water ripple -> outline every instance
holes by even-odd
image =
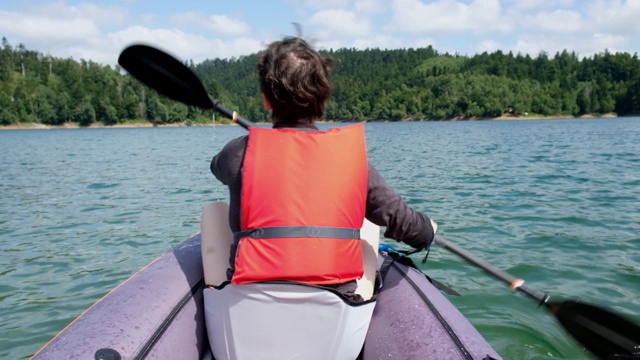
[[[375,123],[365,125],[370,161],[409,204],[438,220],[443,235],[498,267],[523,278],[532,287],[561,298],[579,298],[606,306],[640,320],[640,166],[640,120],[634,119],[483,122]],[[226,142],[245,133],[240,127],[190,128],[42,130],[0,132],[0,149],[4,155],[0,169],[0,249],[4,254],[0,260],[0,358],[14,359],[27,358],[88,306],[153,259],[198,230],[200,213],[207,202],[227,199],[227,190],[209,174],[209,160]],[[505,359],[582,359],[586,357],[543,308],[441,249],[433,248],[424,267],[430,275],[464,295],[450,298]]]

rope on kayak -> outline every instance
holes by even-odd
[[[472,356],[463,343],[437,308],[420,288],[408,275],[405,279],[416,291],[416,292],[422,299],[427,306],[431,311],[441,325],[443,329],[448,334],[450,338],[455,344],[458,349],[465,360],[473,360]],[[398,271],[402,271],[397,265],[393,264],[397,269]]]
[[[190,300],[192,300],[195,294],[202,291],[205,286],[205,280],[203,276],[199,281],[195,283],[165,318],[161,324],[142,347],[138,354],[132,357],[135,360],[141,360],[145,359],[161,337],[163,333],[167,330],[175,318],[179,315],[182,308],[188,304]]]

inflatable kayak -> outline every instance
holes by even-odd
[[[205,327],[203,303],[203,290],[205,286],[201,256],[201,234],[196,234],[170,250],[139,271],[91,306],[34,355],[32,359],[141,359],[145,358],[168,359],[212,359]],[[498,355],[471,324],[421,272],[398,262],[393,262],[387,269],[384,285],[380,291],[361,357],[370,359],[500,359]],[[385,260],[383,250],[379,256],[379,265]]]

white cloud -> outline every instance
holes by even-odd
[[[422,37],[412,41],[409,45],[409,47],[418,48],[424,48],[430,46],[434,47],[435,50],[439,50],[435,48],[437,43],[435,39],[427,37]]]
[[[126,9],[116,6],[102,6],[86,3],[73,6],[61,1],[50,3],[27,3],[13,11],[0,11],[0,32],[12,38],[18,38],[22,41],[29,41],[39,46],[47,41],[66,40],[76,40],[80,41],[99,35],[98,24],[121,24],[128,16]]]
[[[128,13],[121,8],[113,6],[100,6],[93,4],[85,4],[70,5],[64,2],[56,2],[37,6],[25,6],[11,12],[0,10],[0,33],[8,38],[11,44],[23,43],[27,48],[59,57],[90,60],[107,65],[115,65],[119,54],[123,48],[132,43],[144,42],[167,49],[187,59],[198,61],[215,57],[237,57],[261,50],[264,46],[259,40],[240,36],[249,32],[248,26],[243,22],[223,16],[204,16],[204,20],[197,15],[187,16],[176,20],[190,20],[194,24],[202,24],[211,31],[233,36],[227,40],[213,39],[199,34],[186,32],[180,29],[146,27],[137,25],[126,27],[121,30],[110,31],[98,25],[103,24],[120,24],[128,18]],[[155,14],[148,13],[142,16],[142,23],[153,24],[158,22]]]
[[[207,3],[192,7],[190,2],[176,6],[182,13],[141,0],[111,0],[112,5],[86,0],[0,0],[0,35],[5,36],[13,46],[22,43],[29,49],[57,56],[89,59],[106,64],[114,64],[120,51],[128,44],[142,41],[166,48],[183,58],[198,61],[213,57],[238,57],[259,51],[269,42],[291,32],[290,22],[301,22],[305,34],[320,48],[389,48],[434,46],[436,51],[472,55],[477,52],[502,50],[525,53],[536,56],[541,50],[553,54],[566,48],[587,57],[603,50],[636,52],[640,47],[640,0],[320,0],[281,0],[268,3],[269,16],[259,11],[254,3],[244,2]]]
[[[209,15],[197,12],[186,12],[184,13],[175,15],[171,19],[171,24],[187,27],[197,26],[211,31],[216,34],[228,36],[236,36],[245,35],[250,32],[250,27],[243,21],[222,15]]]
[[[582,57],[602,52],[607,49],[612,52],[623,51],[635,52],[633,44],[633,38],[640,30],[640,23],[636,20],[640,15],[640,1],[636,0],[620,1],[609,1],[596,0],[572,4],[570,1],[550,3],[556,9],[527,15],[532,11],[523,12],[519,21],[523,28],[516,33],[517,40],[510,46],[503,46],[502,49],[511,47],[514,51],[536,55],[541,51],[545,51],[551,55],[563,50],[575,51]]]
[[[551,48],[551,44],[548,43],[548,40],[540,38],[525,38],[523,39],[519,39],[513,47],[514,53],[528,54],[534,57],[543,51],[547,52],[552,54],[558,50],[554,44],[554,48]]]
[[[378,13],[384,11],[387,7],[387,2],[384,0],[356,0],[353,6],[353,8],[356,12],[365,14]]]
[[[81,3],[77,5],[70,5],[64,1],[57,1],[50,3],[35,3],[27,2],[14,13],[25,16],[34,16],[36,15],[53,18],[60,20],[66,20],[82,18],[92,22],[116,24],[121,24],[128,16],[127,10],[123,7],[112,5],[103,6],[90,3]]]
[[[506,52],[510,50],[533,56],[537,56],[542,50],[552,56],[564,50],[570,51],[574,51],[581,57],[590,57],[597,53],[602,53],[606,49],[612,52],[625,51],[624,47],[628,45],[628,39],[622,36],[597,33],[592,34],[544,35],[536,35],[530,34],[521,36],[513,46],[501,46],[500,49]]]
[[[308,20],[308,24],[315,26],[320,29],[316,35],[322,40],[329,40],[334,38],[349,37],[356,37],[369,35],[371,31],[371,24],[368,18],[351,11],[336,9],[322,10],[316,13]]]
[[[484,40],[479,43],[476,47],[477,52],[480,53],[486,52],[488,53],[492,53],[503,48],[499,43],[493,40]]]
[[[319,9],[336,8],[345,8],[349,6],[352,0],[320,0],[322,1],[314,0],[288,0],[298,7],[317,10]]]
[[[480,32],[495,30],[508,30],[511,26],[510,22],[502,16],[500,0],[473,0],[468,4],[462,1],[446,0],[438,0],[425,3],[419,0],[394,0],[392,6],[394,11],[391,23],[385,28],[391,31],[401,31],[411,33],[446,33],[461,32],[470,30]]]
[[[575,11],[565,10],[556,10],[551,12],[541,12],[532,16],[528,16],[523,19],[522,25],[526,26],[530,28],[552,32],[568,33],[582,30],[586,23],[581,14]]]
[[[529,10],[536,9],[542,7],[548,3],[548,1],[546,0],[511,0],[510,3],[513,3],[512,7],[524,10]]]
[[[237,19],[233,19],[222,15],[212,15],[209,17],[211,21],[206,27],[210,29],[217,33],[228,35],[235,35],[233,36],[249,34],[251,28],[245,23]]]
[[[96,36],[99,32],[95,24],[90,19],[81,18],[59,19],[36,14],[12,13],[0,11],[0,31],[8,37],[17,37],[25,41],[32,41],[36,43],[41,44],[47,41],[62,40],[82,40],[88,37]]]
[[[511,7],[523,10],[530,10],[542,8],[543,9],[551,9],[561,7],[571,7],[575,5],[576,1],[574,0],[507,0],[506,3],[510,4],[510,8]]]
[[[153,29],[137,26],[116,32],[107,35],[108,43],[112,45],[112,51],[115,50],[117,54],[126,46],[132,43],[147,43],[162,49],[181,59],[191,59],[197,62],[216,57],[223,58],[238,57],[259,51],[263,49],[263,44],[258,40],[242,37],[226,41],[218,39],[210,39],[196,34],[186,33],[180,30],[170,29]]]
[[[97,23],[120,24],[124,22],[128,16],[127,10],[117,6],[99,6],[99,5],[84,3],[86,4],[80,4],[77,8],[77,17],[86,17]]]
[[[602,53],[605,49],[611,52],[625,51],[625,49],[629,43],[629,38],[625,36],[610,34],[596,33],[590,36],[576,40],[576,48],[580,55],[589,56],[595,53]]]
[[[600,30],[620,34],[630,34],[640,32],[640,21],[637,20],[640,18],[640,1],[634,0],[618,1],[620,0],[610,1],[595,0],[586,7],[586,13],[589,18],[589,22],[595,26]]]
[[[351,46],[358,49],[374,48],[387,49],[397,48],[404,45],[402,39],[396,38],[386,35],[377,35],[377,36],[366,38],[357,39],[351,42]]]
[[[316,48],[325,50],[332,49],[348,48],[363,49],[372,49],[376,48],[383,49],[395,49],[408,47],[417,48],[425,47],[436,44],[434,40],[430,38],[420,38],[407,43],[404,39],[383,34],[366,37],[351,39],[333,39],[320,41],[316,44]]]

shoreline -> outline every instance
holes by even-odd
[[[0,130],[37,130],[60,129],[96,129],[105,128],[109,129],[116,128],[140,128],[163,127],[204,127],[227,126],[239,126],[234,123],[223,124],[221,123],[199,123],[187,125],[185,122],[159,125],[146,122],[132,122],[127,123],[112,125],[93,124],[87,127],[83,127],[73,123],[66,123],[62,125],[49,125],[37,123],[23,123],[11,125],[1,125]],[[444,120],[419,120],[411,119],[401,120],[397,122],[459,121],[509,121],[532,120],[571,119],[579,120],[582,119],[607,118],[617,118],[617,114],[611,113],[612,114],[594,115],[584,115],[577,117],[569,115],[543,116],[530,115],[526,116],[520,116],[504,115],[493,118],[456,118]],[[333,123],[340,123],[340,121],[326,120],[322,121],[317,121],[318,124]],[[389,122],[388,120],[368,121],[371,122]],[[254,123],[260,125],[267,125],[267,122]],[[344,121],[345,124],[350,121]]]
[[[606,113],[608,114],[597,115],[591,114],[587,114],[576,117],[577,116],[568,115],[546,116],[539,115],[520,116],[504,115],[494,118],[490,118],[487,120],[497,120],[501,121],[508,120],[539,120],[562,119],[573,119],[577,120],[584,119],[607,118],[618,118],[618,115],[614,113]]]
[[[66,123],[63,125],[50,125],[35,123],[25,123],[10,125],[4,125],[0,126],[0,130],[36,130],[41,129],[41,130],[64,129],[102,129],[125,128],[138,128],[167,127],[203,127],[222,126],[233,125],[231,124],[200,124],[200,123],[188,125],[185,122],[179,123],[166,124],[158,125],[150,123],[140,122],[135,122],[133,123],[125,123],[113,125],[93,124],[87,127],[83,127],[73,123]]]

